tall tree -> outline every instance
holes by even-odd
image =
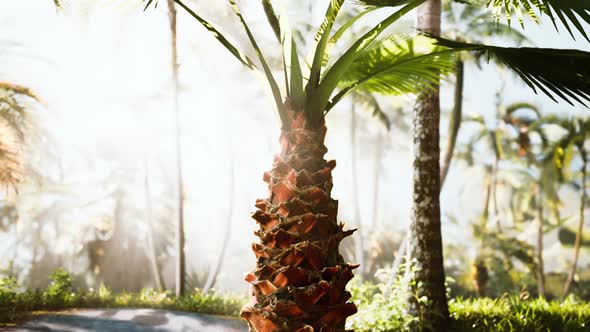
[[[181,136],[180,123],[179,94],[179,70],[177,40],[177,13],[174,0],[167,0],[169,14],[169,18],[171,37],[171,59],[172,81],[172,88],[173,108],[176,161],[177,203],[176,245],[176,277],[175,290],[176,296],[181,296],[185,293],[186,271],[185,242],[184,219],[184,185],[182,163]]]
[[[426,37],[409,37],[383,36],[386,29],[426,0],[384,1],[362,1],[370,5],[400,7],[352,43],[344,52],[330,61],[334,43],[354,22],[357,15],[333,34],[331,30],[345,0],[330,0],[323,22],[316,35],[309,68],[302,67],[296,43],[286,23],[287,15],[277,16],[270,0],[262,1],[265,13],[283,52],[283,73],[285,85],[280,87],[257,41],[234,0],[228,0],[244,30],[258,60],[254,62],[234,45],[212,25],[180,0],[173,0],[215,36],[231,54],[249,69],[256,70],[261,67],[269,85],[281,123],[281,151],[275,158],[272,169],[263,176],[269,187],[269,198],[256,201],[257,210],[253,216],[261,228],[256,233],[261,241],[252,245],[257,260],[256,267],[245,279],[252,284],[252,302],[243,308],[242,315],[254,331],[344,331],[346,318],[356,312],[356,306],[349,302],[350,295],[345,288],[356,266],[345,262],[337,250],[340,241],[353,233],[337,222],[337,202],[331,197],[333,161],[323,159],[327,149],[324,144],[326,129],[324,118],[349,92],[361,87],[373,92],[391,95],[428,91],[439,83],[441,74],[447,74],[454,69],[453,53],[465,50],[477,51],[500,57],[511,68],[515,70],[534,87],[545,89],[549,85],[565,99],[585,97],[590,93],[590,86],[579,83],[590,77],[590,67],[583,66],[590,61],[589,53],[556,50],[507,48],[456,42],[437,38],[438,47],[413,47],[431,44]],[[422,98],[416,112],[420,115],[415,123],[418,130],[426,126],[427,139],[416,136],[417,151],[426,157],[417,160],[416,167],[428,177],[415,188],[426,198],[436,197],[436,201],[420,201],[415,215],[422,219],[422,213],[436,222],[437,217],[421,206],[437,207],[439,186],[438,143],[438,125],[439,113],[431,114],[425,111],[438,98]],[[422,277],[443,276],[441,263],[433,266],[428,252],[417,252],[418,259],[424,259]],[[531,66],[557,59],[568,64],[548,72],[548,66]],[[423,229],[417,227],[416,238],[424,238]],[[518,61],[534,54],[536,61]],[[440,239],[440,217],[437,234],[429,234]],[[446,307],[445,303],[437,302],[437,306]],[[431,314],[424,316],[436,320]],[[569,98],[561,91],[568,91]],[[427,175],[434,170],[435,175]]]
[[[413,278],[422,282],[419,288],[417,283],[413,283],[412,296],[409,297],[409,313],[416,317],[421,317],[429,330],[438,331],[444,330],[448,327],[449,314],[446,293],[444,269],[439,197],[440,191],[440,149],[439,144],[440,100],[438,88],[423,92],[418,96],[413,115],[413,154],[412,159],[414,178],[413,185],[410,236],[408,251],[414,274]],[[417,29],[426,33],[439,36],[441,32],[441,0],[429,0],[418,8]],[[419,301],[425,296],[429,301]]]

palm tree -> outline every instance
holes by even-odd
[[[590,120],[582,119],[567,120],[555,119],[548,119],[553,123],[559,124],[561,128],[566,129],[566,134],[555,145],[555,155],[554,159],[560,171],[560,175],[565,179],[569,179],[572,177],[569,171],[573,157],[574,150],[577,150],[580,160],[580,182],[579,186],[580,198],[580,203],[578,223],[574,246],[574,255],[570,269],[564,287],[563,294],[564,298],[571,290],[577,269],[578,262],[583,239],[582,240],[584,221],[584,215],[586,208],[587,195],[586,188],[587,174],[588,152],[586,147],[586,143],[590,129]]]
[[[0,186],[16,188],[17,184],[23,179],[24,170],[22,154],[22,145],[33,127],[33,123],[29,113],[32,106],[30,103],[31,100],[38,103],[42,103],[41,99],[29,88],[19,85],[7,82],[0,81]]]
[[[385,6],[403,6],[355,41],[351,47],[333,61],[329,61],[331,36],[342,35],[355,22],[353,18],[332,35],[331,31],[344,0],[335,0],[330,2],[322,25],[317,34],[308,72],[303,70],[296,44],[286,24],[286,15],[277,16],[269,0],[262,1],[268,19],[283,49],[285,85],[280,88],[259,46],[234,0],[228,0],[251,43],[258,60],[258,65],[236,47],[211,24],[179,0],[174,1],[207,29],[247,68],[255,71],[260,66],[270,86],[282,127],[280,155],[276,155],[272,170],[265,173],[264,180],[269,184],[270,198],[257,200],[258,211],[253,215],[261,227],[257,234],[262,242],[253,244],[258,266],[245,278],[252,284],[252,303],[244,307],[242,315],[256,331],[283,330],[287,331],[344,330],[345,318],[357,311],[355,305],[346,301],[351,297],[345,288],[355,266],[344,262],[338,251],[338,243],[354,231],[343,231],[343,225],[337,223],[337,205],[330,195],[332,184],[331,172],[336,162],[323,160],[327,149],[323,144],[326,131],[324,116],[350,92],[360,87],[384,94],[414,93],[434,88],[442,75],[454,70],[453,53],[464,50],[479,52],[498,57],[510,68],[516,70],[527,83],[551,95],[547,88],[566,100],[586,98],[590,88],[583,83],[590,70],[584,63],[590,62],[590,55],[584,52],[496,47],[435,38],[440,46],[425,51],[413,46],[424,38],[397,38],[392,36],[377,40],[384,30],[411,10],[423,4],[426,0],[382,1],[362,1],[367,4]],[[440,245],[440,218],[437,214],[439,184],[438,147],[437,112],[425,112],[425,108],[416,107],[415,125],[429,140],[423,140],[422,135],[416,135],[417,152],[428,152],[417,158],[417,177],[428,176],[415,186],[423,195],[424,201],[415,201],[414,213],[422,224],[414,228],[416,240],[412,248],[423,268],[417,278],[425,283],[423,294],[443,294],[433,301],[439,306],[446,307],[441,251],[435,252]],[[548,60],[567,62],[567,66],[551,69],[544,65]],[[420,98],[422,105],[436,105],[435,98]],[[436,181],[427,175],[436,170]],[[521,61],[534,55],[536,61]],[[432,220],[434,227],[423,227]],[[427,256],[427,250],[435,254]]]
[[[182,296],[185,291],[186,263],[185,250],[184,213],[184,186],[182,164],[181,144],[179,99],[179,79],[178,74],[179,66],[178,62],[177,35],[177,12],[173,0],[167,0],[171,37],[171,60],[172,82],[172,91],[175,135],[176,166],[177,194],[177,209],[176,242],[176,286],[175,290],[176,296]]]
[[[516,103],[509,106],[502,120],[507,129],[512,129],[512,138],[505,138],[510,141],[513,153],[509,155],[518,162],[524,162],[528,168],[533,167],[537,171],[535,176],[528,171],[524,171],[522,175],[528,179],[528,183],[524,185],[525,191],[519,191],[519,196],[524,195],[528,200],[528,207],[533,206],[536,212],[537,230],[536,248],[537,258],[537,277],[538,293],[540,297],[545,297],[545,280],[543,252],[544,248],[544,238],[546,221],[544,207],[547,202],[553,205],[559,200],[556,187],[559,184],[555,181],[553,164],[551,160],[551,152],[542,126],[546,120],[542,117],[537,107],[531,104],[523,103]],[[534,117],[524,116],[518,116],[517,112],[523,109],[533,110]],[[538,135],[539,143],[537,147],[532,145],[533,135]]]

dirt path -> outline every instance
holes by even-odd
[[[28,331],[32,332],[39,331],[80,332],[95,331],[163,332],[189,331],[194,332],[244,332],[248,330],[245,322],[235,319],[200,314],[150,309],[91,309],[87,310],[76,310],[40,315],[16,327],[9,328],[1,331]]]

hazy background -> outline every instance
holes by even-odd
[[[17,273],[21,284],[36,287],[45,284],[47,272],[60,265],[71,271],[79,282],[95,288],[101,280],[119,282],[111,287],[138,288],[151,285],[146,260],[146,177],[149,185],[149,197],[157,224],[154,230],[168,287],[172,287],[174,198],[174,143],[170,59],[170,35],[165,2],[145,12],[138,1],[75,0],[58,12],[50,0],[0,0],[0,79],[31,87],[46,103],[34,111],[40,134],[32,137],[27,148],[29,175],[16,196],[8,190],[4,201],[18,210],[17,222],[0,228],[0,273]],[[279,123],[263,81],[246,71],[204,29],[179,8],[178,42],[180,63],[183,170],[185,174],[187,250],[189,268],[196,286],[218,257],[229,217],[231,224],[230,240],[217,288],[244,291],[243,274],[254,266],[254,257],[250,250],[255,223],[250,217],[256,198],[268,195],[261,173],[270,168],[273,154],[278,150]],[[402,124],[408,125],[412,98],[380,98],[396,125],[379,141],[384,129],[366,114],[358,122],[359,172],[351,175],[350,105],[347,101],[328,115],[328,158],[336,159],[334,197],[340,200],[340,219],[353,226],[359,222],[367,237],[375,230],[400,238],[408,225],[411,186],[409,134]],[[442,194],[444,242],[463,246],[471,234],[467,223],[481,212],[484,198],[482,170],[466,168],[463,162],[455,161]],[[493,123],[495,116],[495,94],[504,82],[493,65],[481,70],[470,64],[467,71],[464,113],[480,113]],[[504,103],[527,101],[539,105],[543,112],[578,115],[589,111],[532,94],[522,82],[505,72]],[[558,35],[550,24],[539,27],[527,21],[526,34],[538,46],[590,50],[590,45],[580,37],[575,42],[563,28]],[[244,38],[224,1],[190,2],[243,46]],[[273,40],[257,2],[248,6],[244,0],[244,14],[260,38],[267,56],[279,56],[281,47]],[[563,270],[570,255],[550,233],[546,244],[546,271]],[[361,220],[352,220],[352,176],[358,176]],[[293,23],[308,19],[306,0],[290,11]],[[374,206],[374,173],[377,165],[381,170],[379,196]],[[443,87],[443,111],[450,111],[452,90]],[[565,210],[574,211],[578,200],[564,192]],[[325,6],[315,5],[312,14],[315,31]],[[397,29],[411,29],[413,21],[404,21]],[[464,141],[469,132],[468,125],[459,137]],[[588,261],[583,251],[581,265],[586,268]],[[443,117],[443,149],[447,120]],[[381,148],[382,154],[376,162],[375,151]],[[523,240],[534,236],[525,230]],[[407,116],[399,116],[398,107]],[[465,255],[473,254],[468,246]]]

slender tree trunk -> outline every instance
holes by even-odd
[[[380,188],[381,172],[382,168],[381,166],[382,150],[383,136],[380,132],[377,137],[377,144],[375,144],[374,158],[373,187],[373,212],[372,229],[376,229],[378,225],[379,221],[380,203]]]
[[[566,297],[571,290],[575,277],[575,274],[577,269],[577,265],[579,260],[580,251],[583,238],[584,215],[585,211],[585,205],[587,198],[586,187],[587,165],[587,157],[585,151],[581,152],[583,164],[582,167],[582,177],[581,190],[580,203],[579,220],[578,229],[576,234],[574,254],[574,259],[565,284],[564,289],[563,296]]]
[[[493,175],[490,175],[488,179],[486,187],[486,194],[484,204],[484,209],[481,217],[481,221],[479,233],[479,252],[473,265],[472,276],[475,289],[478,297],[486,297],[486,292],[487,284],[489,276],[487,267],[485,261],[486,244],[489,220],[490,203],[492,199]]]
[[[229,158],[230,156],[229,179],[228,197],[229,197],[225,231],[223,239],[221,243],[222,247],[213,269],[209,275],[203,288],[203,292],[207,293],[211,289],[214,287],[224,262],[231,233],[231,228],[232,224],[234,207],[235,185],[234,165],[233,158],[233,152],[230,148]]]
[[[537,220],[537,251],[538,269],[537,273],[538,287],[538,292],[540,297],[545,298],[545,278],[544,269],[543,248],[544,250],[543,237],[544,233],[543,232],[544,227],[543,212],[543,201],[542,203],[543,188],[541,183],[541,179],[539,179],[538,189],[537,212],[538,213]]]
[[[280,140],[282,148],[280,154],[275,157],[272,170],[265,173],[264,180],[269,184],[270,198],[257,200],[257,210],[253,216],[261,228],[255,233],[261,241],[252,245],[257,261],[256,268],[247,275],[246,280],[252,284],[252,302],[243,308],[241,316],[247,320],[252,331],[263,332],[280,331],[291,332],[326,331],[345,332],[345,319],[357,311],[356,306],[348,301],[352,295],[345,290],[347,282],[353,277],[352,270],[356,267],[346,263],[338,251],[340,241],[354,232],[343,230],[343,225],[337,223],[337,201],[331,198],[332,180],[331,174],[336,162],[323,159],[327,150],[324,144],[326,129],[323,120],[318,124],[308,123],[305,112],[288,111],[289,122],[283,130]]]
[[[494,218],[497,230],[499,233],[501,230],[501,223],[499,215],[498,201],[497,194],[498,181],[499,163],[500,160],[497,154],[494,161],[493,170],[493,188],[492,192],[494,208]]]
[[[409,298],[409,313],[415,317],[419,317],[421,322],[418,328],[422,330],[437,331],[446,331],[449,320],[448,304],[446,295],[440,212],[440,149],[439,144],[440,104],[438,91],[429,91],[420,95],[414,108],[413,119],[413,167],[414,173],[410,233],[409,252],[414,271],[414,280],[423,286],[411,290],[414,295]],[[417,29],[440,36],[441,0],[430,0],[418,8]],[[417,300],[424,296],[428,298],[427,302]]]
[[[176,296],[182,296],[185,291],[186,261],[185,252],[184,212],[184,186],[182,166],[181,141],[179,103],[178,99],[179,95],[179,87],[178,70],[179,68],[177,50],[177,15],[174,0],[168,0],[169,18],[171,32],[172,86],[174,114],[175,132],[176,172],[177,176],[178,204],[177,208],[178,214],[176,229],[176,252],[177,256],[176,267],[176,287],[175,292]]]
[[[441,168],[441,189],[444,184],[451,164],[462,119],[463,98],[464,80],[464,62],[458,59],[456,66],[456,81],[454,95],[454,106],[449,123],[449,134],[448,141]]]
[[[355,241],[355,257],[360,265],[357,277],[362,281],[365,277],[365,272],[366,268],[364,250],[364,241],[362,223],[362,219],[360,211],[360,205],[358,191],[359,191],[358,182],[357,134],[357,123],[355,106],[352,103],[351,108],[351,115],[350,132],[351,156],[352,198],[353,202],[352,206],[354,210],[353,214],[357,230]]]
[[[147,241],[148,249],[148,258],[150,261],[151,268],[155,284],[159,291],[163,291],[164,289],[162,274],[157,261],[157,254],[155,245],[154,234],[154,230],[152,208],[150,194],[149,175],[148,162],[146,159],[144,169],[145,167],[144,184],[145,204],[145,208],[146,220],[148,227]]]

